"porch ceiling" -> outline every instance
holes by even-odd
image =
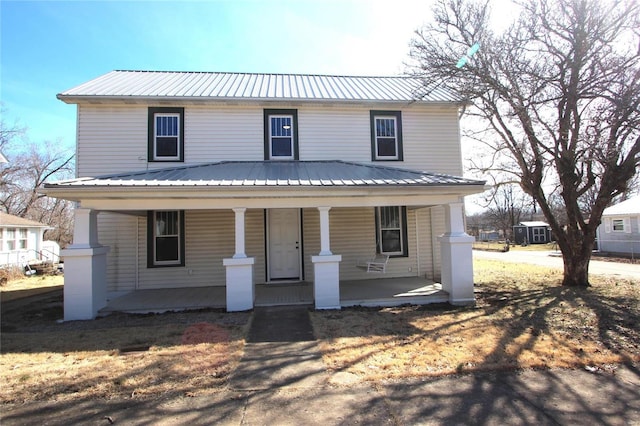
[[[50,196],[81,202],[83,207],[99,209],[126,210],[176,208],[177,201],[183,209],[203,209],[241,207],[254,208],[277,207],[306,207],[329,206],[344,207],[392,205],[425,206],[456,202],[466,195],[483,192],[484,182],[459,177],[384,166],[337,161],[238,161],[176,167],[77,179],[46,184],[40,191]]]

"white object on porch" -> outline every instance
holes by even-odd
[[[356,266],[361,268],[366,269],[367,272],[384,273],[386,272],[386,266],[389,259],[389,255],[381,254],[375,254],[372,258],[366,259],[360,259],[356,261]]]

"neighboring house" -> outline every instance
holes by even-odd
[[[597,230],[598,248],[601,252],[634,256],[640,255],[640,196],[636,196],[619,203],[604,210],[600,224]]]
[[[24,266],[30,263],[47,260],[47,250],[44,245],[43,239],[44,231],[51,228],[48,225],[2,212],[0,212],[0,266]]]
[[[454,95],[437,89],[416,98],[422,86],[420,80],[402,77],[367,77],[179,72],[114,71],[57,95],[65,103],[77,104],[77,179],[45,184],[44,194],[76,201],[74,243],[65,250],[65,320],[93,318],[111,296],[144,289],[225,286],[228,311],[252,309],[256,283],[312,282],[316,309],[340,308],[340,281],[369,279],[373,276],[355,265],[358,259],[379,253],[390,256],[384,277],[423,277],[440,280],[452,303],[473,303],[472,239],[464,231],[463,196],[484,191],[484,182],[462,178],[459,114],[462,101]]]
[[[513,227],[514,242],[517,244],[542,244],[552,242],[552,237],[550,227],[547,223],[540,221],[524,221],[526,222],[521,222],[517,225]]]

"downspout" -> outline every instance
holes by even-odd
[[[414,212],[415,223],[416,245],[417,269],[417,276],[419,277],[421,274],[420,253],[420,242],[419,233],[418,214],[419,210],[417,208]]]
[[[135,265],[135,290],[139,289],[139,229],[140,217],[136,216],[136,244]]]

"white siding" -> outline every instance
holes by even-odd
[[[107,292],[130,291],[136,288],[136,266],[138,241],[137,237],[142,231],[145,235],[146,230],[138,230],[145,227],[145,221],[136,216],[103,212],[98,215],[99,223],[98,239],[101,244],[111,248],[107,256]]]
[[[342,261],[340,265],[340,280],[347,280],[415,276],[433,277],[431,242],[431,235],[428,209],[407,211],[407,227],[409,256],[390,258],[385,275],[368,273],[361,268],[356,266],[358,260],[371,258],[375,253],[375,213],[373,208],[339,208],[330,210],[330,236],[331,252],[342,255]],[[319,253],[319,215],[316,209],[304,209],[304,218],[305,277],[309,281],[313,280],[313,265],[310,257]],[[416,233],[416,213],[418,217],[418,223],[419,231]],[[421,247],[417,247],[419,237]],[[420,262],[420,270],[417,269]]]
[[[78,176],[93,176],[112,173],[232,160],[263,160],[264,154],[263,106],[249,106],[185,106],[185,162],[147,162],[147,148],[148,105],[80,105],[78,115]],[[340,160],[371,163],[371,151],[370,110],[379,108],[363,106],[331,106],[323,107],[278,105],[279,108],[296,108],[298,112],[299,160]],[[447,108],[412,104],[400,108],[402,115],[404,161],[375,162],[382,165],[458,175],[462,174],[457,107]]]
[[[462,176],[462,170],[461,149],[459,139],[458,114],[457,108],[442,109],[432,108],[417,110],[408,109],[402,112],[403,130],[404,160],[401,167],[424,171]]]
[[[370,118],[368,109],[328,108],[305,108],[298,111],[299,130],[299,140],[300,160],[333,160],[340,159],[345,161],[364,162],[371,162]]]
[[[139,170],[147,168],[147,108],[142,106],[94,106],[78,105],[78,121],[77,173],[79,177]]]
[[[185,111],[185,163],[200,163],[235,160],[259,161],[264,159],[263,109],[258,107],[233,108],[187,107]]]

